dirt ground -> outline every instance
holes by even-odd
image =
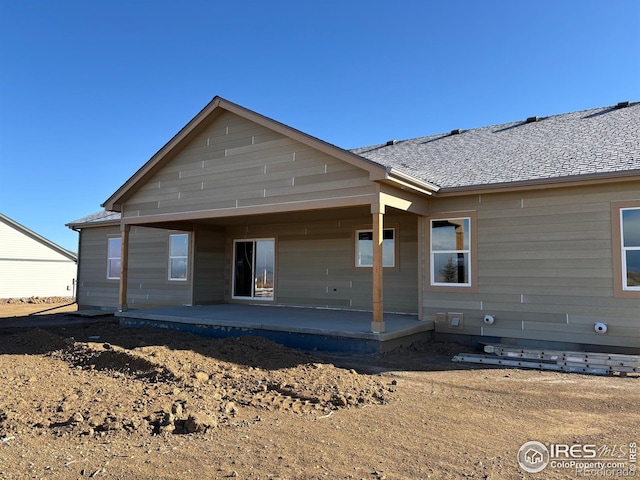
[[[216,340],[156,329],[121,328],[112,316],[82,323],[54,310],[37,317],[19,317],[30,313],[25,304],[0,304],[0,325],[0,478],[15,479],[47,478],[58,479],[104,478],[115,479],[462,479],[575,478],[574,470],[547,467],[541,474],[527,474],[517,464],[517,451],[524,442],[535,440],[548,444],[592,444],[626,454],[629,443],[640,441],[640,380],[637,375],[603,377],[458,364],[450,361],[452,355],[466,350],[459,345],[425,342],[378,356],[310,353],[293,350],[256,337]],[[31,304],[30,311],[42,310],[42,304]],[[27,325],[17,329],[15,321]]]

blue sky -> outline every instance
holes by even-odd
[[[623,100],[640,101],[640,0],[508,0],[324,1],[65,0],[0,0],[0,212],[70,250],[77,250],[77,234],[63,225],[98,210],[104,201],[217,94],[336,145],[349,148],[438,133],[616,104]]]

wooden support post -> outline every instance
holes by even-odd
[[[425,230],[427,223],[426,217],[422,216],[418,216],[417,221],[417,225],[418,229],[417,233],[418,243],[418,306],[417,304],[418,312],[418,320],[423,321],[425,320],[423,311],[424,295],[424,289],[426,281],[425,275],[425,269],[427,265],[425,261],[426,253],[425,249],[426,243],[425,238]]]
[[[384,219],[384,206],[379,205],[372,214],[373,219],[372,223],[373,227],[373,255],[372,270],[373,300],[372,304],[373,310],[373,318],[371,327],[373,333],[385,333],[383,294],[383,241]]]
[[[129,235],[130,229],[130,225],[121,225],[121,266],[120,275],[119,298],[119,311],[123,312],[128,310],[127,301],[128,268]]]

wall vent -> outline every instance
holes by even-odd
[[[464,313],[447,312],[446,318],[449,328],[461,329],[464,328]]]

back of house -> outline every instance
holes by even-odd
[[[68,224],[80,232],[79,307],[117,310],[224,303],[245,303],[372,311],[371,331],[385,332],[384,313],[405,313],[431,325],[437,337],[475,343],[505,342],[527,345],[640,352],[640,104],[627,102],[607,107],[413,139],[389,142],[347,151],[217,97],[104,203],[105,210]]]

